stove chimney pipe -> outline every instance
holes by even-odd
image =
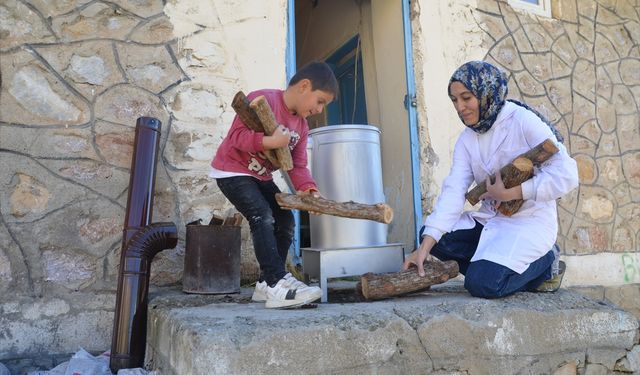
[[[157,119],[148,117],[141,117],[137,119],[126,212],[119,271],[110,361],[110,370],[116,374],[120,369],[140,367],[144,365],[146,342],[148,291],[151,263],[154,256],[162,250],[176,247],[178,238],[175,223],[159,223],[151,224],[156,166],[156,158],[160,137],[161,122]]]

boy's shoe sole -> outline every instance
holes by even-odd
[[[544,281],[541,285],[536,288],[535,292],[555,292],[560,288],[562,280],[566,270],[566,265],[564,261],[559,261],[559,271],[557,275],[548,280]]]

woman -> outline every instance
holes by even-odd
[[[561,143],[561,137],[552,125],[536,112],[520,102],[506,100],[507,82],[505,74],[491,64],[480,61],[471,61],[458,68],[450,79],[448,93],[461,120],[467,127],[458,138],[453,153],[453,162],[449,176],[444,180],[442,191],[432,212],[425,221],[420,247],[407,258],[403,265],[403,270],[416,265],[420,275],[424,275],[423,261],[432,255],[441,260],[455,260],[465,278],[465,288],[475,297],[498,298],[520,291],[534,291],[553,276],[552,265],[557,255],[553,250],[557,235],[557,215],[556,200],[578,186],[577,166]],[[491,184],[489,176],[521,154],[550,138],[555,142],[560,151],[534,171],[534,176],[520,185],[506,189],[498,172],[495,182]],[[463,212],[466,193],[473,181],[477,183],[487,180],[487,192],[482,197],[482,205],[478,211]],[[499,203],[522,198],[524,203],[518,212],[508,218],[497,211]]]

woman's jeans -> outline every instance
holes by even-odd
[[[273,181],[262,181],[250,176],[236,176],[225,178],[217,179],[217,184],[224,195],[248,221],[253,242],[255,254],[261,269],[261,275],[260,279],[266,281],[271,287],[286,274],[285,267],[288,251],[293,239],[295,222],[291,211],[281,209],[275,199],[275,194],[281,192]]]
[[[443,261],[454,260],[458,263],[460,272],[466,276],[464,286],[472,296],[484,298],[500,298],[521,291],[533,291],[546,280],[551,278],[551,266],[555,257],[552,249],[546,254],[529,265],[526,271],[520,274],[506,267],[487,260],[470,261],[476,250],[484,226],[476,221],[476,226],[471,229],[454,231],[444,235],[433,248],[430,254]]]

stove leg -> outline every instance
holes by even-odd
[[[325,273],[321,272],[323,271],[321,269],[319,280],[320,287],[322,291],[322,293],[321,302],[326,303],[328,299],[327,288],[327,282],[328,280]]]

